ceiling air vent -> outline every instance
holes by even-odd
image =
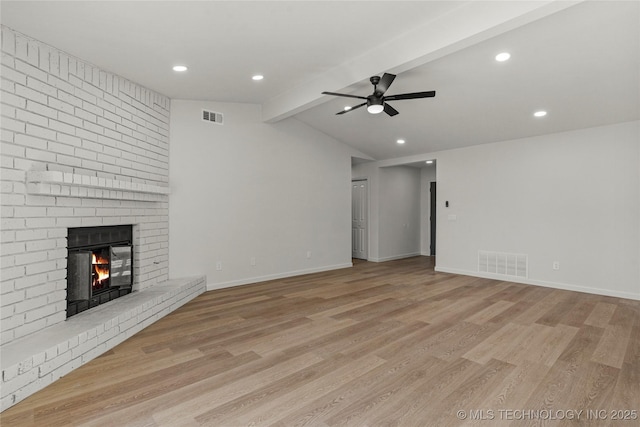
[[[223,115],[224,114],[206,110],[202,109],[202,120],[205,121],[211,122],[222,125],[223,123]]]

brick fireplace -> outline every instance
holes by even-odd
[[[3,104],[2,131],[2,209],[3,256],[2,275],[2,343],[8,343],[66,319],[67,234],[69,228],[134,224],[134,290],[140,290],[168,280],[168,242],[169,98],[114,75],[2,26]]]
[[[190,280],[175,282],[168,281],[169,125],[169,98],[107,72],[45,44],[2,26],[2,135],[2,226],[1,328],[2,374],[2,410],[106,350],[204,290],[204,282]],[[121,312],[111,309],[114,301],[67,319],[67,266],[77,261],[69,257],[69,228],[130,227],[131,294],[122,296],[123,307]]]

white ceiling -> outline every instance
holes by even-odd
[[[175,99],[195,99],[262,104],[264,120],[274,122],[290,115],[376,159],[389,159],[460,147],[640,119],[640,3],[636,1],[597,1],[585,2],[551,1],[460,2],[414,1],[117,1],[1,1],[0,8],[2,24]],[[386,72],[399,74],[387,94],[436,90],[436,98],[392,102],[399,116],[369,115],[364,108],[337,117],[335,113],[357,101],[320,95],[322,90],[368,95],[373,91],[368,77]],[[507,50],[513,57],[506,63],[496,63],[494,55]],[[170,69],[179,62],[189,66],[189,72],[178,75]],[[544,119],[533,118],[533,112],[540,109],[549,111]],[[261,83],[250,80],[255,72],[266,75]],[[401,146],[394,143],[399,137],[408,142]]]

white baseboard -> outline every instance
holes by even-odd
[[[388,257],[374,258],[369,258],[368,261],[375,262],[383,262],[402,259],[407,258],[418,256],[422,256],[420,252],[414,252],[416,253],[411,253],[392,256]]]
[[[640,300],[640,294],[636,294],[628,292],[597,288],[593,288],[569,284],[545,281],[519,277],[472,271],[443,267],[435,267],[435,271],[462,275],[492,279],[517,283],[540,286],[557,289],[609,296],[635,300]]]
[[[301,270],[297,270],[269,275],[259,276],[218,283],[207,283],[207,291],[221,289],[238,286],[285,278],[308,274],[334,270],[353,267],[353,265],[350,261],[349,263],[340,264],[320,267]]]

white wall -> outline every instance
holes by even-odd
[[[478,250],[528,254],[529,270],[527,279],[508,278],[520,282],[640,300],[640,121],[580,130],[380,161],[359,165],[377,185],[378,172],[384,168],[433,159],[437,160],[438,203],[437,208],[437,247],[436,270],[478,276],[487,276],[478,272]],[[378,242],[377,230],[372,228],[370,253],[375,253],[382,244]],[[381,210],[377,199],[371,199],[371,217]],[[560,270],[552,270],[554,260],[560,263]],[[457,216],[455,221],[448,220],[450,214]],[[444,205],[447,200],[451,203],[448,209]]]
[[[430,186],[431,182],[436,182],[436,167],[434,163],[432,165],[424,167],[420,169],[420,178],[421,182],[420,197],[420,247],[421,255],[430,256],[431,250],[430,207],[431,209],[430,190]]]
[[[639,140],[638,121],[608,126],[485,145],[437,153],[438,169],[438,245],[437,270],[476,275],[478,250],[486,250],[527,254],[529,258],[529,281],[542,285],[640,299],[640,253]],[[555,272],[552,268],[553,261],[559,261],[561,268]],[[447,221],[449,214],[456,215],[457,221]],[[443,207],[446,200],[450,202],[450,208]]]
[[[369,261],[380,262],[420,255],[421,247],[421,173],[419,168],[403,166],[380,168],[377,162],[359,163],[352,167],[352,178],[367,178],[369,186]]]
[[[378,210],[379,220],[378,228],[379,234],[379,251],[377,261],[383,261],[408,257],[420,254],[420,172],[418,168],[399,166],[400,167],[381,168],[379,172],[378,195],[379,206]]]
[[[275,124],[262,123],[259,105],[173,100],[171,106],[171,146],[170,269],[172,277],[206,274],[209,289],[241,284],[304,273],[351,266],[351,150],[346,146],[294,119],[287,119]],[[201,121],[202,108],[224,113],[224,126]],[[223,270],[215,269],[219,261]],[[255,258],[255,266],[251,265],[251,258]]]

